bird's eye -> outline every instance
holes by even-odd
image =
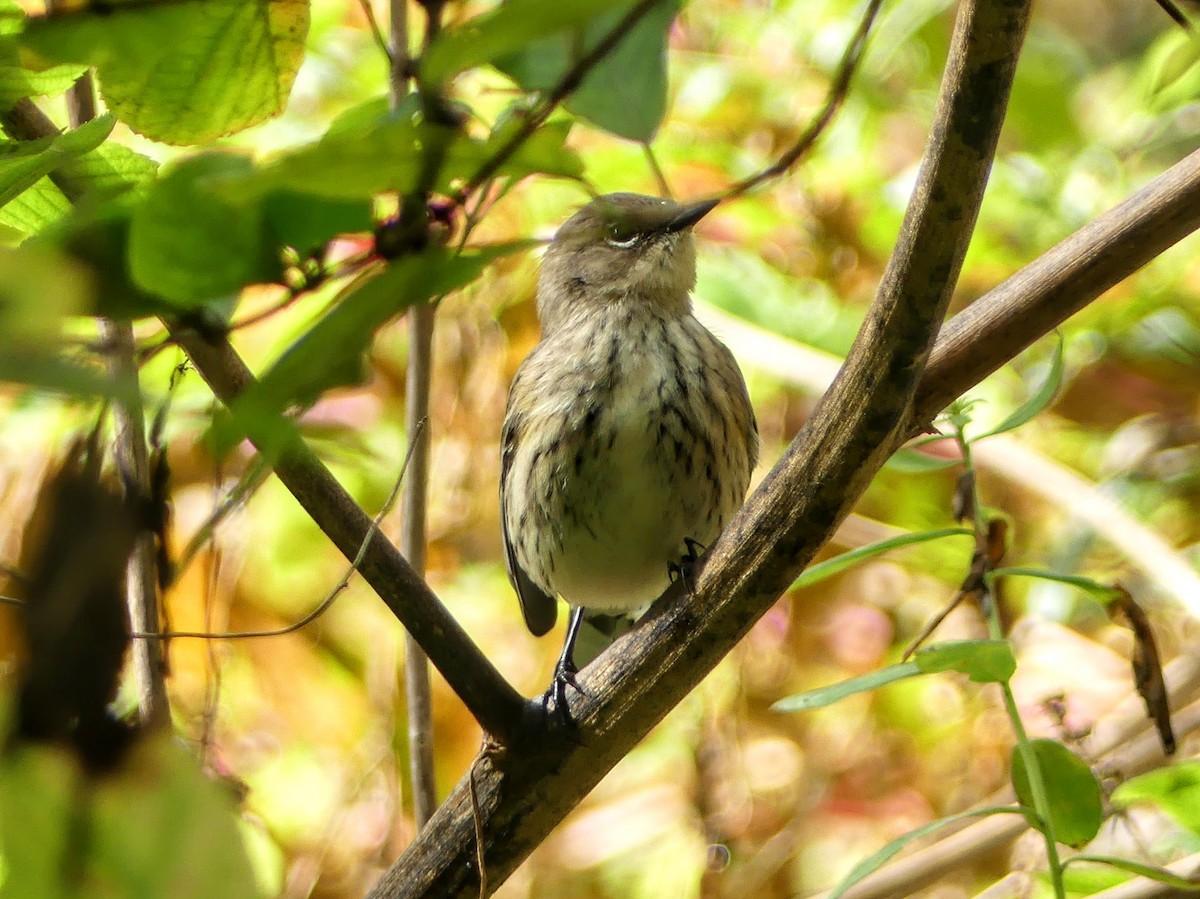
[[[626,249],[635,245],[642,235],[635,229],[626,224],[614,222],[609,224],[606,230],[605,243],[615,248]]]

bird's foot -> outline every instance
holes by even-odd
[[[543,696],[542,705],[547,721],[565,729],[573,731],[577,729],[577,725],[571,714],[567,696],[568,685],[583,696],[589,696],[577,680],[578,668],[571,662],[561,660],[556,667],[552,683]]]
[[[691,595],[694,591],[695,573],[696,565],[706,547],[690,537],[683,540],[686,552],[678,562],[668,562],[668,574],[672,583],[677,579],[681,581],[687,594]]]

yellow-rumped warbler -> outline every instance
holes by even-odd
[[[556,620],[556,594],[571,606],[570,627],[553,686],[558,703],[577,670],[572,652],[584,610],[625,614],[645,606],[666,590],[682,559],[695,558],[694,543],[709,544],[743,502],[759,449],[756,423],[742,375],[731,352],[693,316],[690,294],[696,274],[692,226],[716,205],[716,200],[690,204],[621,192],[594,199],[559,228],[542,261],[536,301],[543,337],[519,369],[510,390],[502,437],[501,508],[507,567],[529,629],[540,637]]]

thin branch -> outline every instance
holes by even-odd
[[[725,198],[737,197],[765,181],[785,173],[812,148],[831,122],[848,94],[850,85],[864,53],[867,39],[884,0],[870,0],[858,27],[846,48],[831,83],[824,106],[794,144],[775,162],[763,170],[736,183],[724,194]]]
[[[206,519],[196,530],[177,559],[173,579],[178,580],[203,548],[212,538],[217,526],[230,514],[242,506],[270,476],[271,469],[261,454],[256,454],[249,466],[235,485],[224,496]]]
[[[263,630],[227,632],[195,631],[137,632],[130,635],[135,638],[149,640],[161,640],[181,638],[194,638],[214,640],[225,640],[281,636],[298,631],[314,621],[330,608],[337,596],[347,588],[352,577],[358,570],[372,540],[379,531],[380,522],[392,509],[398,497],[416,447],[423,433],[425,423],[422,419],[416,426],[400,470],[391,490],[384,504],[373,519],[360,547],[342,576],[315,608],[298,621],[280,628]]]
[[[493,176],[548,119],[554,110],[577,89],[589,72],[610,53],[643,17],[662,0],[641,0],[589,51],[583,55],[545,95],[537,107],[526,115],[520,128],[488,159],[479,168],[455,194],[456,201],[460,203]]]
[[[501,883],[561,819],[638,740],[702,679],[769,608],[836,528],[891,450],[907,432],[909,410],[923,364],[943,316],[980,203],[1029,12],[1029,3],[977,4],[967,0],[960,7],[938,115],[922,172],[892,264],[848,362],[807,426],[711,549],[688,598],[677,583],[636,627],[606,650],[579,676],[584,694],[572,697],[570,712],[579,729],[577,742],[551,733],[493,759],[481,758],[474,770],[476,794],[483,819],[489,884]],[[479,882],[469,784],[463,779],[400,860],[375,886],[371,897],[474,897]]]
[[[405,427],[410,436],[414,467],[403,492],[400,550],[420,577],[425,575],[427,503],[431,434],[416,427],[428,419],[432,363],[432,341],[435,307],[432,302],[421,302],[408,311],[409,342],[406,375]],[[404,644],[404,665],[409,753],[409,775],[415,827],[423,828],[436,809],[436,782],[434,766],[432,694],[428,658],[416,638],[406,630]],[[409,61],[406,0],[391,0],[391,39],[394,61],[390,86],[390,99],[393,110],[400,107],[408,88]],[[423,46],[428,47],[440,29],[443,4],[438,0],[426,0],[426,27]],[[424,216],[429,192],[442,160],[425,163],[426,183],[403,203],[419,205]],[[442,98],[427,96],[428,85],[417,83],[424,106],[440,105]]]
[[[371,0],[359,0],[359,4],[363,11],[375,42],[389,63],[389,70],[394,64],[394,57],[386,39],[379,25]]]

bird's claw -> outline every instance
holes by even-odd
[[[694,592],[694,572],[696,564],[699,560],[702,552],[706,550],[706,546],[689,537],[682,540],[687,551],[678,562],[668,562],[668,575],[672,583],[677,579],[681,581],[685,591],[690,597]]]
[[[578,726],[571,714],[567,696],[568,686],[585,697],[589,695],[577,680],[578,670],[572,665],[560,663],[556,668],[552,683],[543,696],[542,704],[548,720],[552,720],[561,727],[573,730]]]

